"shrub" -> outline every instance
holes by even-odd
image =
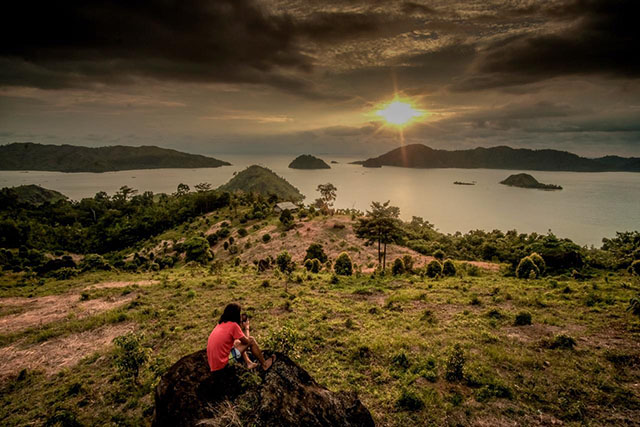
[[[464,355],[464,353],[460,345],[461,344],[455,344],[447,361],[446,365],[446,369],[445,378],[450,382],[462,380],[464,367],[466,361]]]
[[[262,240],[264,243],[268,243],[271,239],[271,238],[270,234],[266,233],[267,234],[262,235]]]
[[[392,274],[395,275],[399,275],[404,273],[405,271],[405,265],[402,258],[396,258],[392,266]]]
[[[304,266],[307,271],[311,271],[313,267],[313,263],[312,260],[308,259],[304,262]]]
[[[193,237],[188,239],[184,243],[185,254],[185,259],[187,262],[192,261],[198,262],[202,264],[206,263],[210,259],[209,244],[207,240],[201,237]]]
[[[627,307],[627,311],[628,311],[635,315],[640,317],[640,295],[639,295],[634,298],[631,298],[629,302],[629,306]]]
[[[207,235],[206,238],[210,245],[210,246],[214,246],[219,240],[219,238],[217,234],[215,233],[213,234]]]
[[[295,264],[292,261],[290,254],[285,250],[278,255],[276,259],[276,264],[281,272],[285,274],[289,274],[293,272],[295,268]]]
[[[97,254],[87,254],[83,259],[80,264],[82,271],[103,270],[109,270],[110,266],[102,256]]]
[[[50,276],[58,280],[66,280],[79,274],[79,270],[72,268],[65,267],[58,270],[54,271],[50,273]]]
[[[313,259],[312,261],[312,265],[311,272],[314,273],[319,273],[322,267],[322,263],[317,259]]]
[[[517,326],[531,325],[532,323],[532,317],[530,313],[525,311],[522,311],[517,314],[514,321],[514,325]]]
[[[408,254],[406,254],[402,257],[402,261],[404,265],[405,272],[410,273],[412,273],[414,268],[414,260],[412,256]]]
[[[334,264],[334,270],[337,275],[349,276],[353,274],[353,267],[351,259],[349,255],[345,251],[339,255]]]
[[[234,255],[238,254],[239,250],[238,246],[234,244],[235,245],[230,245],[228,248],[229,254]]]
[[[291,212],[287,209],[286,209],[284,210],[283,210],[279,218],[280,221],[286,229],[290,229],[293,225],[294,221],[294,218]]]
[[[297,355],[298,351],[300,335],[296,329],[286,325],[268,335],[263,344],[265,349],[275,352],[280,352],[286,355],[293,356]]]
[[[636,260],[632,262],[629,268],[630,272],[635,275],[640,276],[640,260]]]
[[[406,370],[409,366],[410,364],[408,359],[405,353],[401,352],[397,354],[392,358],[392,363],[395,367],[399,368],[404,369]]]
[[[141,344],[140,337],[133,333],[128,333],[128,334],[115,338],[113,341],[116,347],[116,352],[114,362],[122,374],[127,377],[131,377],[137,383],[140,369],[148,360],[149,356],[148,351]]]
[[[540,271],[535,263],[531,257],[523,257],[519,263],[516,269],[516,277],[523,279],[535,278],[539,276]]]
[[[445,254],[440,248],[433,253],[434,258],[440,261],[444,260]]]
[[[403,390],[400,396],[397,401],[397,406],[400,408],[412,411],[416,411],[421,409],[424,407],[424,403],[422,399],[413,392],[407,390]]]
[[[426,271],[426,275],[431,278],[434,278],[442,274],[443,270],[443,265],[437,260],[432,260],[427,266]]]
[[[325,253],[321,244],[317,243],[312,243],[306,250],[305,260],[309,260],[318,259],[322,263],[324,263],[329,259]]]
[[[540,275],[544,274],[544,273],[546,269],[546,264],[543,258],[538,253],[534,252],[529,256],[534,263],[538,269]]]
[[[445,276],[455,276],[456,272],[456,267],[454,263],[451,259],[444,260],[442,274]]]
[[[247,232],[246,228],[241,228],[237,230],[237,233],[239,237],[244,237],[248,235],[248,230]]]
[[[173,258],[169,256],[165,256],[158,260],[158,264],[160,267],[161,268],[169,268],[173,267],[174,263],[174,259]]]
[[[576,341],[572,337],[565,335],[557,335],[554,339],[549,346],[552,349],[572,349],[576,346]]]

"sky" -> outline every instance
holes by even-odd
[[[0,28],[0,144],[29,141],[48,144],[103,145],[153,145],[209,155],[248,153],[378,155],[404,144],[419,143],[446,150],[503,145],[532,149],[553,148],[592,157],[610,154],[640,157],[640,58],[638,54],[640,2],[633,0],[427,0],[413,1],[349,0],[151,0],[105,1],[69,0],[62,2],[24,0],[3,5],[3,24]],[[389,125],[375,112],[397,95],[421,112],[421,116],[402,129]]]

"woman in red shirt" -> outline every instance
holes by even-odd
[[[265,360],[259,347],[253,337],[246,337],[240,328],[241,318],[241,307],[237,304],[233,303],[226,306],[217,326],[213,330],[208,338],[207,347],[207,357],[211,371],[216,371],[225,367],[229,360],[240,361],[245,351],[250,348],[252,353],[258,360],[264,370],[269,369],[275,360],[275,355]]]

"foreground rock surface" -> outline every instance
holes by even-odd
[[[155,391],[155,410],[153,426],[187,426],[250,425],[273,426],[375,426],[371,415],[353,393],[344,394],[332,392],[318,385],[308,373],[284,355],[278,353],[276,362],[266,373],[259,369],[250,372],[240,365],[229,366],[212,374],[209,370],[205,349],[184,357],[171,367],[162,378]]]

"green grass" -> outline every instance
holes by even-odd
[[[523,281],[494,273],[436,280],[412,276],[370,278],[367,274],[341,278],[332,285],[330,273],[309,274],[299,269],[303,283],[289,282],[289,293],[284,293],[284,279],[271,273],[257,274],[252,266],[226,267],[218,276],[203,268],[179,268],[146,274],[90,273],[66,281],[22,279],[14,274],[0,277],[0,296],[38,296],[82,291],[88,284],[104,281],[159,280],[160,284],[134,289],[136,302],[84,319],[70,319],[0,337],[0,344],[30,345],[121,321],[134,322],[152,356],[137,386],[120,377],[113,363],[113,346],[51,377],[37,371],[28,371],[0,383],[0,417],[5,425],[42,424],[54,417],[77,420],[83,424],[134,425],[149,423],[153,408],[153,388],[166,368],[183,356],[204,347],[209,333],[227,302],[238,301],[252,317],[252,332],[260,342],[271,342],[284,326],[292,329],[293,357],[321,384],[335,391],[356,391],[379,425],[503,423],[544,424],[556,419],[566,423],[631,424],[640,418],[638,347],[640,321],[625,310],[631,297],[638,293],[640,284],[626,276],[597,277],[588,281],[546,278]],[[459,344],[465,358],[463,379],[449,382],[445,377],[454,345]],[[90,290],[90,299],[120,295],[124,289]],[[516,314],[530,312],[533,325],[514,326]],[[560,335],[575,339],[575,347],[554,344]]]

